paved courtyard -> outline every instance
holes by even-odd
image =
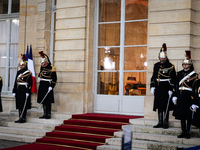
[[[20,142],[8,141],[4,140],[0,140],[0,149],[8,148],[22,145],[29,144],[27,143]]]

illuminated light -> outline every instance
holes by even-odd
[[[115,68],[115,62],[112,62],[111,59],[112,58],[106,57],[104,59],[104,68],[110,70]]]
[[[13,19],[12,21],[15,25],[19,25],[19,19]]]
[[[147,66],[147,62],[144,62],[144,66]]]
[[[144,58],[144,55],[142,53],[140,57],[143,58]]]

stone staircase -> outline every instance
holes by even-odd
[[[191,133],[191,139],[184,139],[186,138],[180,139],[176,137],[181,133],[180,124],[180,122],[175,120],[170,120],[170,128],[166,129],[156,129],[152,127],[153,125],[157,124],[157,120],[153,120],[141,118],[139,119],[133,119],[129,122],[132,127],[132,131],[133,135],[132,138],[132,150],[148,150],[146,149],[155,150],[176,150],[178,146],[181,147],[185,148],[192,147],[200,145],[200,136],[199,129],[197,129],[193,127]],[[98,146],[97,150],[121,150],[121,141],[123,133],[123,131],[121,131],[115,133],[115,138],[106,139],[106,145],[100,146]],[[123,126],[123,128],[125,127],[127,126]]]
[[[5,115],[0,115],[0,139],[13,141],[29,143],[35,142],[36,139],[39,138],[43,137],[47,131],[48,132],[54,130],[54,127],[63,123],[63,120],[66,120],[71,118],[71,114],[67,114],[63,113],[52,112],[52,119],[38,119],[40,118],[38,117],[43,115],[42,109],[36,109],[32,108],[34,109],[28,110],[27,115],[27,122],[25,123],[14,123],[14,121],[19,119],[18,115],[18,111],[13,111],[9,114]]]

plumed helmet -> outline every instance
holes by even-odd
[[[21,66],[22,65],[26,66],[27,62],[26,64],[26,55],[25,54],[21,54],[21,59],[19,65]]]
[[[185,64],[191,65],[192,64],[191,55],[191,51],[190,50],[186,50],[185,53],[185,58],[182,63],[182,65]]]
[[[41,58],[41,59],[40,63],[44,63],[43,62],[49,63],[49,60],[47,55],[42,52],[44,51],[39,51],[41,52],[37,52],[40,54]]]
[[[167,48],[166,43],[163,43],[163,44],[160,50],[159,54],[159,58],[167,58]]]

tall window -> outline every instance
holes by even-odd
[[[112,95],[118,95],[123,92],[123,95],[131,96],[138,95],[146,95],[146,85],[147,47],[147,35],[148,13],[148,0],[124,0],[105,0],[99,0],[98,9],[98,31],[97,54],[98,63],[97,66],[97,94]],[[123,85],[123,88],[119,87]]]
[[[19,25],[19,16],[20,0],[0,0],[0,74],[3,78],[3,87],[2,92],[6,94],[11,92],[13,87],[14,82],[18,64],[18,45]]]

